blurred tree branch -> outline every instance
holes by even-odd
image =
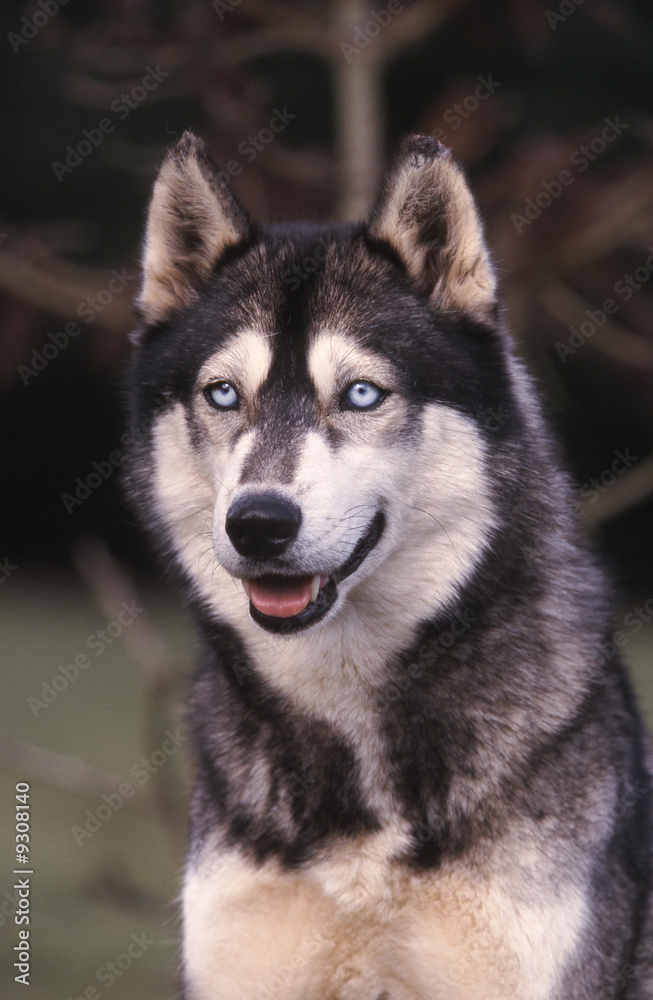
[[[108,774],[73,756],[62,754],[18,740],[11,740],[2,738],[0,742],[0,761],[6,769],[28,777],[32,780],[40,780],[55,787],[94,798],[100,798],[105,794],[115,793],[122,779],[120,777]],[[137,790],[133,796],[125,800],[126,805],[130,808],[151,813],[153,801],[147,790]]]
[[[111,270],[72,263],[56,255],[47,244],[47,236],[39,234],[39,226],[25,233],[12,232],[8,241],[0,244],[0,287],[44,312],[67,318],[78,317],[77,308],[89,297],[93,297],[106,287],[111,275]],[[128,294],[116,296],[98,313],[97,324],[108,329],[125,333],[133,322],[131,302]]]

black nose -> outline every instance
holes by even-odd
[[[301,522],[301,511],[295,504],[273,493],[267,494],[250,494],[235,500],[231,505],[226,515],[225,530],[230,540],[238,552],[244,556],[263,558],[280,555],[297,536]]]

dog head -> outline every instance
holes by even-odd
[[[460,592],[487,547],[496,520],[482,426],[489,413],[505,409],[507,374],[504,339],[497,329],[496,287],[476,207],[461,171],[446,149],[428,138],[407,139],[365,223],[339,226],[255,226],[236,202],[198,139],[187,134],[165,160],[155,185],[148,216],[140,309],[143,321],[133,369],[134,439],[130,478],[137,504],[192,588],[217,616],[239,626],[289,635],[339,618],[366,615],[381,622],[389,615],[406,614],[411,621],[427,620]]]

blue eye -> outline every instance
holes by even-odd
[[[381,389],[372,382],[362,381],[358,381],[351,384],[346,390],[342,401],[345,409],[349,408],[353,409],[364,410],[371,409],[380,402],[385,395]]]
[[[207,386],[205,390],[205,394],[209,402],[218,409],[237,409],[239,402],[239,398],[237,393],[233,386],[228,382],[224,381],[218,381]]]

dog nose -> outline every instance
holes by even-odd
[[[275,494],[250,494],[235,500],[230,506],[226,516],[225,529],[232,544],[241,555],[258,558],[266,558],[282,554],[288,546],[297,536],[301,522],[301,511],[294,503]]]

